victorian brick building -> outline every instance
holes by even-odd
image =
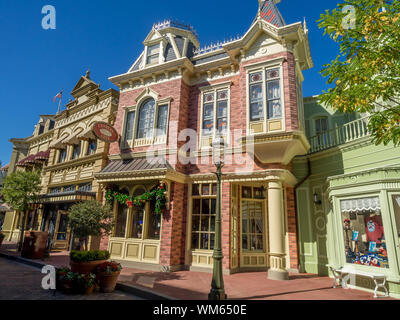
[[[306,26],[299,22],[287,25],[278,10],[275,1],[260,1],[260,8],[248,31],[242,37],[200,49],[197,33],[192,27],[170,20],[154,25],[144,42],[143,51],[127,72],[109,79],[120,88],[120,97],[115,126],[122,139],[110,146],[109,164],[95,178],[104,186],[113,186],[126,193],[135,196],[151,190],[162,182],[167,186],[168,210],[163,216],[157,215],[149,202],[144,208],[131,208],[114,202],[116,225],[113,235],[102,244],[108,246],[113,259],[127,260],[145,267],[174,271],[186,268],[193,270],[211,270],[215,231],[216,182],[211,143],[215,137],[221,136],[225,139],[222,197],[223,266],[226,273],[260,270],[268,270],[271,279],[286,279],[288,272],[298,269],[298,250],[294,190],[298,181],[292,173],[292,161],[295,156],[306,154],[311,147],[305,135],[302,91],[303,71],[313,66],[310,51]]]

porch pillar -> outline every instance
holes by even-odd
[[[269,226],[269,242],[270,268],[268,272],[268,278],[272,280],[289,280],[288,273],[285,268],[284,257],[285,259],[285,243],[284,220],[283,187],[281,181],[269,182],[268,191],[268,204]]]

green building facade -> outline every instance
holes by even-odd
[[[318,105],[317,97],[305,98],[305,117],[307,134],[312,148],[307,156],[297,157],[294,161],[295,176],[303,183],[296,188],[300,254],[300,271],[322,275],[332,275],[328,266],[336,268],[349,267],[359,271],[387,275],[387,287],[392,297],[400,298],[400,149],[391,145],[386,146],[373,144],[367,128],[368,117],[361,115],[345,115],[336,113],[332,109]],[[359,289],[372,290],[376,287],[370,278],[357,276],[353,285]]]

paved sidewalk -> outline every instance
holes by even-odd
[[[84,300],[142,300],[142,299],[134,295],[116,290],[112,293],[107,294],[103,293],[94,293],[90,296],[84,295],[66,295],[59,292],[54,293],[54,291],[42,289],[41,282],[44,275],[36,268],[5,259],[0,259],[0,284],[0,300]]]
[[[252,273],[240,273],[224,277],[225,289],[229,299],[242,300],[375,300],[372,293],[352,289],[332,288],[333,279],[310,274],[290,274],[290,281],[276,281],[268,280],[266,272],[254,272]],[[182,271],[171,273],[157,272],[124,267],[119,278],[119,283],[137,290],[158,294],[165,297],[182,300],[206,300],[210,289],[212,274],[199,272]],[[43,261],[37,259],[34,263],[49,264],[58,267],[69,265],[69,257],[67,252],[57,252],[52,254],[50,258]],[[15,244],[3,243],[0,253],[17,256]],[[395,300],[391,298],[382,298],[381,300]]]

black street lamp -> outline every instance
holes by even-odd
[[[212,278],[211,289],[208,298],[210,300],[227,300],[227,295],[225,294],[223,276],[222,262],[223,258],[221,237],[222,239],[221,230],[221,224],[222,220],[221,215],[221,185],[222,175],[223,159],[221,155],[221,151],[225,145],[223,137],[218,137],[212,142],[213,156],[213,161],[216,167],[217,171],[215,172],[217,179],[217,190],[216,209],[215,232],[215,238],[213,258],[213,274]]]

